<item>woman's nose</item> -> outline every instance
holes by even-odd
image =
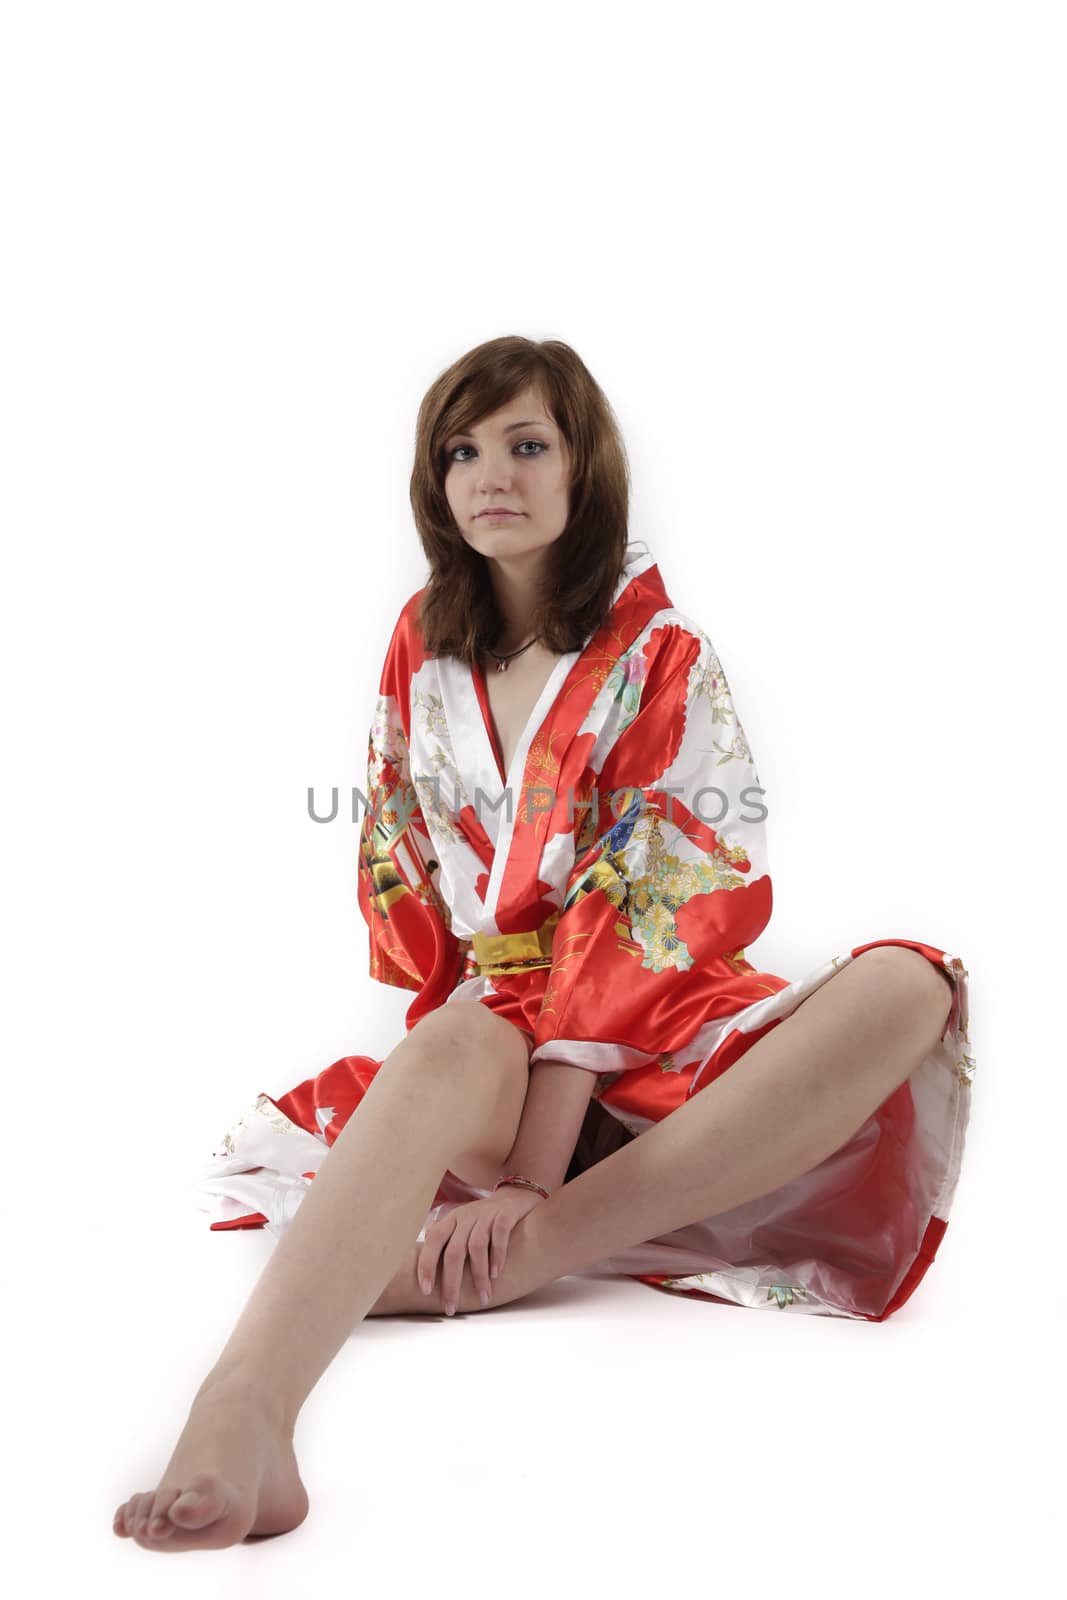
[[[479,489],[483,492],[487,492],[491,489],[507,492],[510,482],[510,470],[507,466],[486,460],[483,465],[483,471],[479,478]]]

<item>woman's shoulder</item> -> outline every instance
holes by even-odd
[[[401,682],[410,682],[411,677],[420,669],[427,656],[419,620],[421,598],[424,591],[419,589],[404,603],[394,621],[387,644],[383,669],[383,684],[388,678],[393,693],[398,693]]]
[[[714,647],[708,633],[697,619],[671,604],[658,610],[648,621],[643,632],[644,639],[653,646],[655,652],[675,652],[681,649],[692,653],[694,649],[700,654],[708,653],[714,654]]]
[[[391,645],[402,643],[410,647],[414,644],[422,645],[422,633],[420,625],[420,616],[422,599],[426,588],[420,588],[405,601],[395,619],[392,630]]]

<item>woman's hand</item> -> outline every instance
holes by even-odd
[[[523,1187],[509,1184],[490,1196],[455,1208],[429,1226],[417,1258],[417,1274],[424,1295],[432,1292],[439,1258],[443,1248],[442,1277],[442,1299],[448,1315],[458,1307],[465,1259],[470,1256],[472,1279],[483,1305],[491,1299],[491,1277],[496,1278],[504,1267],[510,1233],[519,1221],[542,1201],[542,1196]]]

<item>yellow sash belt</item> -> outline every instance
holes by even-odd
[[[492,935],[474,933],[471,939],[471,947],[478,974],[519,972],[552,964],[552,946],[555,929],[559,919],[558,912],[538,929],[519,933]]]

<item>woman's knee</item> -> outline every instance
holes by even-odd
[[[922,1009],[947,1019],[952,1003],[954,990],[950,980],[944,981],[948,977],[920,952],[906,946],[886,945],[870,948],[855,959],[855,963],[870,974],[879,993],[895,1011]]]
[[[461,1071],[484,1070],[486,1063],[500,1062],[503,1068],[528,1069],[530,1041],[524,1032],[476,1001],[457,1001],[444,1004],[420,1020],[408,1033],[405,1042],[411,1048],[405,1053],[410,1064]]]

